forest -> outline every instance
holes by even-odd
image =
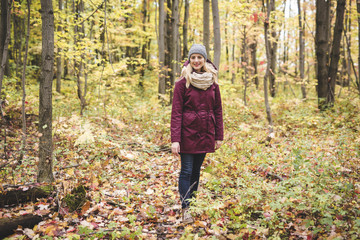
[[[253,0],[39,0],[0,0],[0,238],[11,239],[290,239],[360,239],[360,2],[353,0]],[[179,77],[190,48],[193,43],[202,43],[206,48],[208,57],[219,70],[219,85],[223,104],[224,140],[220,149],[207,155],[202,168],[199,190],[190,207],[195,222],[188,224],[181,223],[178,184],[181,160],[171,152],[170,123],[174,84]]]

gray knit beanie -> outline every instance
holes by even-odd
[[[205,62],[207,59],[207,55],[205,46],[201,44],[193,44],[190,49],[188,55],[188,59],[190,59],[191,55],[197,53],[195,54],[200,54],[205,58]]]

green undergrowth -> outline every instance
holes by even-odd
[[[225,145],[214,156],[210,157],[204,176],[206,182],[192,208],[194,212],[200,215],[208,215],[221,233],[245,236],[252,233],[255,238],[261,236],[271,239],[282,239],[307,237],[324,239],[329,237],[336,238],[358,239],[360,230],[359,209],[360,179],[358,175],[360,151],[359,124],[360,120],[358,99],[348,100],[339,99],[335,108],[324,112],[318,112],[316,102],[276,98],[272,102],[272,115],[274,120],[275,138],[268,144],[263,144],[267,127],[260,106],[254,105],[247,107],[234,103],[230,106],[226,104],[226,130]]]
[[[360,180],[359,176],[360,140],[360,98],[343,94],[344,98],[338,98],[334,108],[323,112],[318,111],[313,89],[309,89],[310,99],[294,98],[289,92],[283,91],[275,98],[269,99],[274,125],[274,137],[269,143],[263,140],[269,135],[262,89],[256,90],[254,86],[248,87],[246,107],[243,98],[243,86],[223,81],[221,85],[224,115],[225,134],[223,145],[216,153],[208,155],[202,172],[200,190],[191,207],[197,221],[193,229],[184,229],[183,239],[191,239],[212,234],[218,239],[221,235],[233,239],[342,239],[358,239],[360,230],[359,209]],[[171,105],[160,103],[159,99],[170,100],[165,96],[157,96],[157,80],[155,72],[149,72],[142,78],[138,75],[121,77],[107,68],[102,78],[100,72],[89,77],[88,105],[83,116],[79,116],[80,108],[74,80],[63,81],[63,93],[54,93],[53,100],[54,169],[60,173],[60,166],[80,164],[79,170],[63,170],[66,177],[85,175],[91,189],[95,189],[122,173],[118,191],[129,185],[135,194],[129,194],[122,200],[127,204],[144,201],[136,195],[148,188],[148,183],[160,176],[165,179],[172,177],[176,185],[174,168],[179,166],[170,165],[170,125]],[[32,126],[31,133],[34,137],[28,139],[30,148],[27,160],[13,170],[3,170],[1,177],[9,176],[10,183],[35,182],[37,157],[36,130]],[[28,85],[27,112],[36,116],[38,105],[37,85],[30,81]],[[14,119],[20,116],[20,93],[5,85],[10,106],[17,110],[13,114]],[[177,199],[174,190],[162,190],[172,196],[165,204],[174,205]],[[159,158],[163,158],[160,170],[158,164],[151,165],[149,158]],[[9,136],[8,141],[18,142],[20,136]],[[102,196],[96,192],[92,199],[99,202]],[[112,166],[113,171],[100,171],[101,167]],[[146,210],[147,217],[154,219],[152,211]],[[82,181],[75,178],[71,184],[75,186]],[[206,222],[206,228],[198,222]],[[129,230],[129,236],[136,233]]]

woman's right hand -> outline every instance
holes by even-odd
[[[178,155],[179,155],[180,151],[180,146],[179,142],[173,142],[171,146],[171,150],[173,154]]]

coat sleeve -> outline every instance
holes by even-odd
[[[184,81],[178,81],[175,85],[173,97],[172,107],[171,120],[171,142],[181,142],[181,134],[182,118],[183,112],[184,100],[185,86]]]
[[[214,108],[215,120],[215,140],[223,140],[223,122],[222,105],[220,92],[219,85],[216,84],[215,93],[215,104]]]

